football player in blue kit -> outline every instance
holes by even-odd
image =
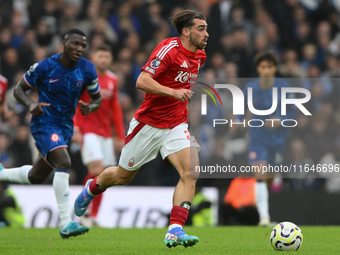
[[[85,33],[77,29],[72,29],[66,33],[63,42],[63,53],[55,55],[31,66],[22,79],[16,86],[14,90],[14,97],[27,108],[32,115],[31,124],[31,132],[34,138],[39,154],[33,166],[27,165],[21,167],[8,169],[0,168],[0,180],[26,184],[42,184],[54,169],[56,169],[53,181],[53,186],[59,210],[60,224],[60,234],[62,238],[79,235],[89,231],[87,227],[81,226],[71,220],[69,202],[69,170],[71,166],[71,160],[67,150],[71,138],[73,134],[73,118],[78,101],[81,105],[81,113],[86,116],[99,108],[101,103],[101,98],[95,66],[88,60],[82,57],[87,46]],[[39,96],[39,102],[35,102],[25,93],[36,86]],[[78,99],[86,89],[92,100],[88,103],[84,103]]]
[[[262,127],[254,127],[259,125],[260,121],[253,122],[249,128],[249,134],[250,136],[248,150],[248,157],[251,168],[261,170],[253,174],[257,181],[255,186],[256,204],[260,219],[259,226],[270,226],[269,204],[268,200],[269,194],[266,181],[274,175],[262,172],[262,166],[280,166],[282,162],[286,139],[289,133],[290,128],[284,127],[280,124],[283,119],[292,119],[297,113],[297,107],[290,105],[287,106],[287,114],[282,117],[281,110],[281,88],[290,87],[289,82],[275,77],[278,64],[278,60],[275,54],[269,51],[265,51],[257,54],[254,60],[259,76],[259,78],[247,83],[244,89],[244,96],[248,99],[248,88],[252,88],[252,100],[254,108],[258,110],[266,110],[271,109],[273,102],[273,88],[277,88],[277,108],[271,115],[259,115],[253,114],[252,119],[260,120],[264,123]],[[239,114],[236,118],[239,123],[245,117]],[[287,97],[294,97],[292,93]],[[249,110],[249,107],[244,108]]]

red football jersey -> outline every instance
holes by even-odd
[[[122,110],[119,102],[118,93],[118,81],[116,75],[109,71],[107,71],[102,75],[98,73],[98,82],[100,85],[100,90],[102,101],[100,108],[96,111],[86,116],[82,115],[80,109],[80,105],[77,106],[76,113],[74,119],[75,125],[79,127],[80,131],[84,134],[89,133],[93,133],[105,137],[112,137],[112,122],[114,125],[117,136],[121,139],[124,139],[125,135],[124,127]],[[89,94],[85,91],[81,97],[80,100],[88,103],[90,100]]]
[[[179,37],[164,39],[154,50],[145,66],[141,69],[151,74],[157,82],[164,86],[175,89],[190,89],[190,85],[195,82],[201,66],[206,61],[206,55],[204,50],[197,50],[196,52],[192,52],[184,48],[181,43]],[[158,128],[168,128],[170,129],[184,122],[187,123],[187,105],[188,101],[184,102],[184,103],[171,97],[157,95],[146,93],[142,104],[133,117],[139,121]]]
[[[8,86],[8,81],[5,77],[0,74],[0,104],[3,104],[5,100],[5,96]]]

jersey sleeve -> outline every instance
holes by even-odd
[[[86,87],[88,91],[88,93],[93,94],[97,94],[95,93],[99,92],[100,88],[98,81],[98,78],[95,67],[92,63],[89,76],[89,82],[87,82]]]
[[[40,62],[33,64],[30,68],[24,75],[25,82],[30,86],[33,87],[37,85],[39,80],[40,76],[45,73],[48,68],[48,61],[45,59]]]
[[[166,44],[162,43],[161,43],[155,48],[150,57],[148,61],[142,68],[142,70],[147,72],[151,74],[154,78],[156,78],[168,68],[172,62],[177,51],[178,44],[176,40],[175,40]]]

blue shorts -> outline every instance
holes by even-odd
[[[283,159],[284,149],[285,148],[284,144],[277,146],[267,146],[257,142],[251,141],[250,142],[248,150],[248,154],[249,164],[257,162],[265,161],[269,164],[273,166],[282,164]]]
[[[57,148],[62,147],[68,147],[73,134],[73,129],[67,128],[61,126],[55,125],[51,125],[42,124],[38,125],[31,125],[31,132],[35,140],[35,144],[37,148],[44,158],[46,159],[49,152]]]

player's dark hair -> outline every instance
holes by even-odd
[[[201,13],[197,13],[196,11],[190,10],[186,10],[182,11],[169,18],[170,21],[177,31],[180,36],[182,33],[183,28],[188,28],[194,25],[194,24],[193,20],[196,19],[206,20],[205,16]]]
[[[82,31],[78,29],[73,29],[69,30],[66,34],[65,33],[64,40],[67,40],[69,36],[74,35],[72,34],[77,34],[82,36],[87,37],[85,33]]]
[[[256,55],[254,59],[254,64],[255,62],[256,67],[263,61],[267,61],[274,64],[276,66],[278,66],[278,58],[274,52],[270,51],[263,51],[265,52],[260,52]]]
[[[112,52],[112,50],[111,46],[110,46],[106,44],[102,44],[100,45],[95,48],[94,48],[93,52],[102,51],[108,52]]]

